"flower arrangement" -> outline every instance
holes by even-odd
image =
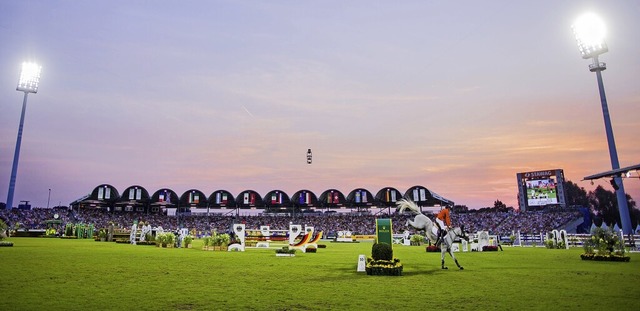
[[[307,247],[305,250],[306,253],[317,253],[317,248],[313,247]]]
[[[482,247],[483,252],[486,251],[498,251],[498,246],[494,246],[486,245]]]
[[[45,235],[48,237],[55,237],[56,235],[56,230],[53,228],[48,228],[47,230],[46,228]]]
[[[628,262],[631,258],[625,255],[625,250],[624,243],[616,233],[611,229],[596,228],[592,233],[591,238],[583,242],[583,246],[584,252],[581,256],[582,260],[611,261],[619,261]]]
[[[398,276],[402,275],[403,266],[399,259],[393,257],[393,250],[392,246],[386,243],[375,243],[372,247],[372,256],[367,258],[365,269],[367,275],[377,275]]]
[[[368,256],[365,268],[367,275],[377,275],[398,276],[402,275],[403,268],[402,264],[398,258],[394,258],[390,261],[386,260],[375,260]]]

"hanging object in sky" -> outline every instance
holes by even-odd
[[[311,164],[312,162],[312,153],[311,149],[308,149],[307,154],[307,164]]]

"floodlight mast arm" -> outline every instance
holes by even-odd
[[[18,166],[20,150],[25,117],[27,101],[28,94],[29,92],[25,91],[24,94],[22,109],[17,138],[14,156],[11,175],[10,180],[6,205],[6,208],[9,209],[13,208],[13,202],[15,186]]]
[[[40,78],[41,68],[42,67],[35,63],[24,62],[22,66],[21,74],[19,80],[16,90],[24,92],[23,104],[22,109],[15,150],[10,181],[7,198],[6,208],[10,209],[13,208],[13,202],[16,179],[21,144],[26,108],[28,93],[37,93]]]
[[[598,56],[593,56],[593,64],[589,66],[590,70],[591,71],[596,73],[597,80],[601,102],[602,109],[607,139],[609,147],[610,158],[611,158],[612,169],[616,169],[620,168],[617,151],[616,145],[611,122],[610,117],[602,75],[601,71],[606,70],[606,64],[598,62]]]
[[[611,122],[602,75],[602,71],[606,69],[606,63],[599,63],[598,54],[593,57],[593,63],[589,67],[590,71],[595,72],[596,74],[600,97],[609,151],[611,164],[614,170],[620,168],[616,145]],[[617,185],[617,189],[615,189],[621,223],[624,234],[633,234],[627,201],[626,194],[621,176],[618,175],[613,177],[612,181]]]

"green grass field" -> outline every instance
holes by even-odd
[[[274,250],[254,249],[243,252],[201,251],[202,242],[197,240],[194,249],[169,249],[83,240],[71,240],[36,238],[11,238],[15,247],[0,247],[0,294],[0,310],[367,310],[427,310],[640,310],[640,254],[632,254],[629,263],[581,261],[582,249],[552,250],[541,248],[504,248],[504,252],[456,253],[465,270],[458,270],[450,257],[445,258],[450,270],[440,270],[440,254],[426,253],[423,246],[394,246],[394,255],[404,263],[404,276],[370,276],[356,271],[359,254],[370,255],[372,243],[322,243],[328,246],[315,253],[298,253],[292,258],[275,257]]]

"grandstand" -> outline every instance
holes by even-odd
[[[187,228],[198,236],[208,235],[211,231],[228,232],[233,223],[242,223],[255,228],[265,224],[274,229],[282,230],[287,229],[290,222],[316,227],[316,231],[323,231],[327,238],[335,237],[338,231],[349,230],[355,235],[375,235],[375,218],[392,218],[394,233],[398,234],[405,231],[414,232],[412,228],[407,227],[405,223],[409,215],[396,213],[394,209],[392,213],[369,214],[356,211],[345,213],[304,213],[292,215],[267,213],[259,215],[220,214],[214,213],[207,215],[184,213],[176,215],[169,215],[162,213],[155,213],[128,211],[110,211],[98,208],[66,209],[68,208],[42,209],[37,208],[30,210],[0,210],[0,215],[13,229],[18,222],[19,228],[31,230],[47,229],[47,221],[53,219],[56,213],[62,224],[61,229],[67,223],[76,223],[93,224],[95,228],[105,228],[112,222],[116,228],[127,230],[134,221],[143,221],[154,226],[174,231],[180,228]],[[493,235],[508,237],[514,232],[533,234],[545,233],[554,229],[571,231],[567,226],[582,220],[583,216],[579,211],[525,212],[503,212],[488,211],[484,212],[452,213],[452,222],[457,225],[464,225],[468,232],[487,231]]]

